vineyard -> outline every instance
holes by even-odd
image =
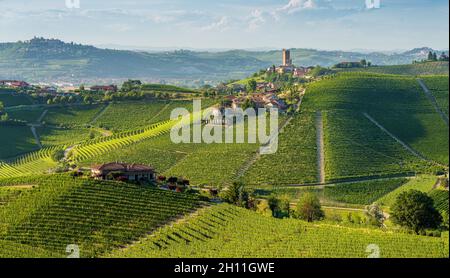
[[[371,204],[390,192],[396,189],[407,181],[406,179],[390,179],[388,180],[379,180],[346,184],[341,184],[330,186],[325,187],[324,192],[325,197],[330,200],[338,202],[354,204],[367,205]]]
[[[302,109],[308,111],[320,111],[324,112],[326,175],[331,180],[363,175],[377,175],[381,173],[406,172],[413,171],[431,173],[442,170],[443,166],[429,166],[435,162],[448,165],[448,127],[435,111],[433,105],[427,98],[415,78],[401,76],[365,73],[341,73],[336,76],[309,84]],[[383,127],[431,161],[425,161],[415,157],[382,130],[368,120],[363,118],[363,113],[367,113],[380,123]]]
[[[16,94],[16,92],[12,90],[6,89],[1,89],[0,87],[0,102],[2,102],[3,103],[5,107],[17,106],[22,105],[27,105],[32,104],[32,103],[29,98],[21,94]]]
[[[46,148],[20,156],[8,162],[8,163],[0,161],[0,178],[20,176],[30,174],[39,174],[44,172],[56,166],[57,163],[52,159],[52,155],[61,147],[56,146]]]
[[[74,147],[71,151],[71,159],[78,162],[84,160],[103,154],[107,153],[115,149],[119,149],[137,142],[153,137],[166,133],[167,133],[174,124],[174,121],[168,121],[160,123],[142,129],[120,133],[111,136],[98,138],[96,139],[86,141]]]
[[[359,71],[375,73],[388,74],[411,75],[413,76],[418,75],[425,75],[444,74],[449,75],[449,62],[425,62],[427,63],[422,63],[403,65],[376,66],[366,68],[344,69],[344,71]]]
[[[433,94],[439,106],[447,115],[448,117],[449,113],[449,77],[447,76],[424,76],[420,78],[423,79],[427,87]]]
[[[357,114],[345,112],[328,112],[323,114],[324,118],[325,170],[327,181],[340,180],[357,177],[372,176],[381,176],[399,174],[407,175],[411,173],[423,171],[432,171],[433,167],[428,163],[416,157],[382,131],[361,114]]]
[[[177,193],[122,183],[116,182],[103,182],[71,177],[63,175],[55,175],[49,177],[17,178],[11,181],[5,180],[0,180],[0,186],[7,185],[35,184],[36,186],[22,194],[12,202],[0,208],[0,217],[3,221],[0,225],[0,244],[17,243],[25,245],[29,248],[39,248],[60,256],[64,256],[66,246],[70,244],[78,244],[82,258],[97,256],[107,251],[131,243],[162,224],[192,211],[199,203],[195,195]],[[4,256],[8,257],[18,255],[5,253],[12,248],[7,248],[0,250],[0,257]],[[27,256],[26,252],[20,256]]]
[[[166,258],[187,257],[199,258],[220,257],[232,257],[236,258],[255,257],[266,258],[270,257],[283,258],[328,258],[332,257],[347,258],[363,258],[368,256],[366,249],[369,244],[377,244],[380,248],[380,257],[385,258],[394,257],[398,258],[415,257],[448,257],[448,236],[437,238],[387,232],[379,230],[342,227],[326,224],[313,224],[293,219],[276,219],[263,216],[251,211],[227,205],[219,205],[202,211],[185,221],[161,228],[153,234],[126,248],[114,251],[107,257],[145,257],[149,258],[160,257]]]
[[[11,125],[4,125],[0,124],[0,160],[5,159],[12,157],[38,149],[38,146],[29,127],[25,126]]]
[[[448,216],[449,210],[449,191],[447,190],[437,189],[433,189],[429,194],[430,197],[434,200],[434,204],[436,208],[440,211],[445,211],[447,214]]]
[[[75,106],[59,107],[50,108],[47,113],[43,120],[46,124],[58,126],[71,127],[78,127],[86,125],[90,123],[94,118],[101,110],[105,106],[101,105],[73,105]]]
[[[12,119],[23,121],[30,123],[34,123],[37,121],[44,111],[44,109],[40,108],[34,108],[32,109],[25,108],[21,109],[16,109],[8,111],[8,116]]]
[[[279,136],[278,148],[277,152],[273,154],[263,155],[253,164],[245,174],[244,179],[246,183],[253,187],[263,187],[293,184],[312,183],[317,182],[316,142],[316,134],[314,114],[310,113],[301,113],[294,118]]]

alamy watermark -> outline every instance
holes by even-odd
[[[368,9],[377,9],[381,8],[381,0],[366,0],[365,2],[367,10]]]
[[[368,253],[367,259],[368,258],[380,258],[380,247],[376,244],[369,244],[366,248],[366,253]]]
[[[67,8],[72,9],[79,9],[80,7],[80,0],[65,0],[65,4]]]
[[[171,129],[170,135],[172,143],[204,143],[208,144],[215,143],[238,144],[240,143],[261,144],[260,150],[260,154],[274,154],[278,149],[278,119],[279,113],[277,108],[260,108],[256,109],[252,108],[243,109],[238,107],[232,108],[209,108],[202,111],[201,104],[201,100],[193,100],[193,111],[191,114],[186,108],[176,108],[171,113],[170,120],[179,120]]]

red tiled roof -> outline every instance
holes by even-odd
[[[100,165],[96,165],[92,167],[93,170],[106,171],[125,171],[129,172],[144,171],[151,171],[155,170],[152,167],[144,165],[139,164],[135,164],[121,163],[114,162],[112,163],[108,163]]]

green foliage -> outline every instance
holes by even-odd
[[[386,218],[381,208],[378,204],[374,203],[366,207],[366,216],[368,217],[371,224],[379,227],[383,226],[383,222],[384,222]]]
[[[431,228],[431,229],[439,227],[442,221],[442,217],[438,211],[434,207],[433,200],[425,193],[415,190],[409,190],[411,191],[404,192],[399,195],[391,209],[391,215],[394,223],[398,224],[412,230],[418,234],[421,231]]]
[[[222,192],[220,196],[222,200],[228,203],[233,204],[240,207],[248,208],[249,206],[249,196],[250,194],[246,189],[243,183],[239,182],[234,182]]]
[[[321,207],[320,201],[315,194],[309,192],[304,194],[303,195],[299,200],[296,206],[295,215],[297,218],[305,220],[309,222],[311,222],[323,219],[325,215]]]

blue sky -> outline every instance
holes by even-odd
[[[365,0],[188,0],[78,0],[80,4],[79,8],[68,8],[65,0],[0,0],[0,42],[30,39],[34,36],[57,38],[64,40],[97,45],[120,45],[147,48],[173,48],[220,49],[239,48],[243,49],[256,48],[295,48],[393,50],[427,46],[439,49],[448,49],[449,33],[449,0],[379,0],[381,4],[379,8],[368,8]]]

